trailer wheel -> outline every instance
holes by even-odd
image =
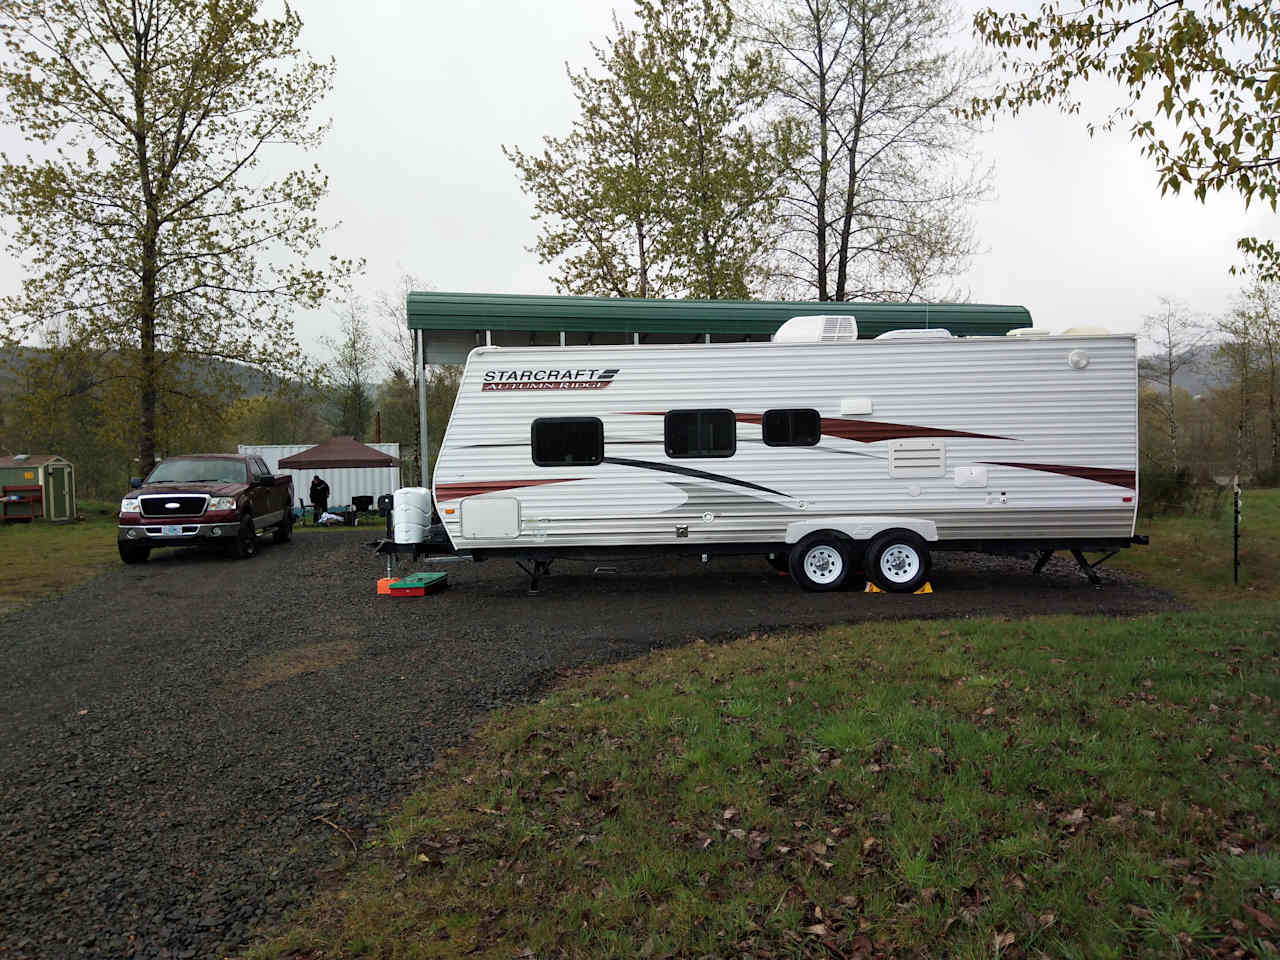
[[[792,578],[806,590],[820,592],[837,590],[844,584],[850,568],[848,542],[832,534],[817,532],[805,538],[790,551],[789,567]]]
[[[926,542],[915,533],[903,530],[885,532],[871,542],[866,553],[865,568],[868,576],[877,587],[887,592],[912,593],[927,581],[931,567],[931,558]]]

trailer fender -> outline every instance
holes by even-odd
[[[821,530],[832,530],[845,535],[856,541],[868,541],[886,530],[901,529],[912,531],[928,542],[935,542],[939,539],[935,522],[918,518],[895,516],[845,516],[792,522],[785,529],[785,543],[794,544],[810,534]]]

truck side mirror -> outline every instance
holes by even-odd
[[[143,483],[143,478],[139,477],[130,477],[130,489],[138,489],[142,487]]]

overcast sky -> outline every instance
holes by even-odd
[[[399,276],[409,272],[436,291],[554,293],[544,269],[530,251],[537,229],[501,144],[537,148],[542,135],[566,133],[577,109],[563,72],[566,61],[577,69],[590,61],[589,44],[609,35],[611,4],[605,0],[490,0],[486,3],[409,0],[297,0],[295,7],[304,19],[303,43],[315,57],[337,60],[336,88],[325,105],[333,130],[315,159],[330,176],[329,218],[343,222],[331,236],[331,253],[368,260],[360,288],[366,295],[395,290]],[[1135,331],[1161,295],[1174,297],[1207,314],[1223,311],[1240,284],[1227,271],[1236,258],[1234,240],[1245,232],[1273,236],[1277,219],[1259,208],[1247,214],[1236,196],[1213,197],[1207,206],[1187,198],[1160,197],[1152,170],[1123,132],[1088,138],[1083,121],[1044,108],[1015,119],[999,118],[979,146],[995,167],[996,198],[973,211],[982,250],[963,281],[973,302],[1024,304],[1038,325],[1055,330],[1082,322]],[[308,348],[335,323],[332,312],[300,317],[299,333]],[[19,278],[10,264],[0,271],[0,284],[11,288]],[[630,0],[615,6],[629,14]],[[964,4],[966,18],[978,4]]]

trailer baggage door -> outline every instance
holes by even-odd
[[[481,496],[464,499],[461,504],[461,525],[463,539],[510,539],[519,536],[519,501],[514,498]]]

